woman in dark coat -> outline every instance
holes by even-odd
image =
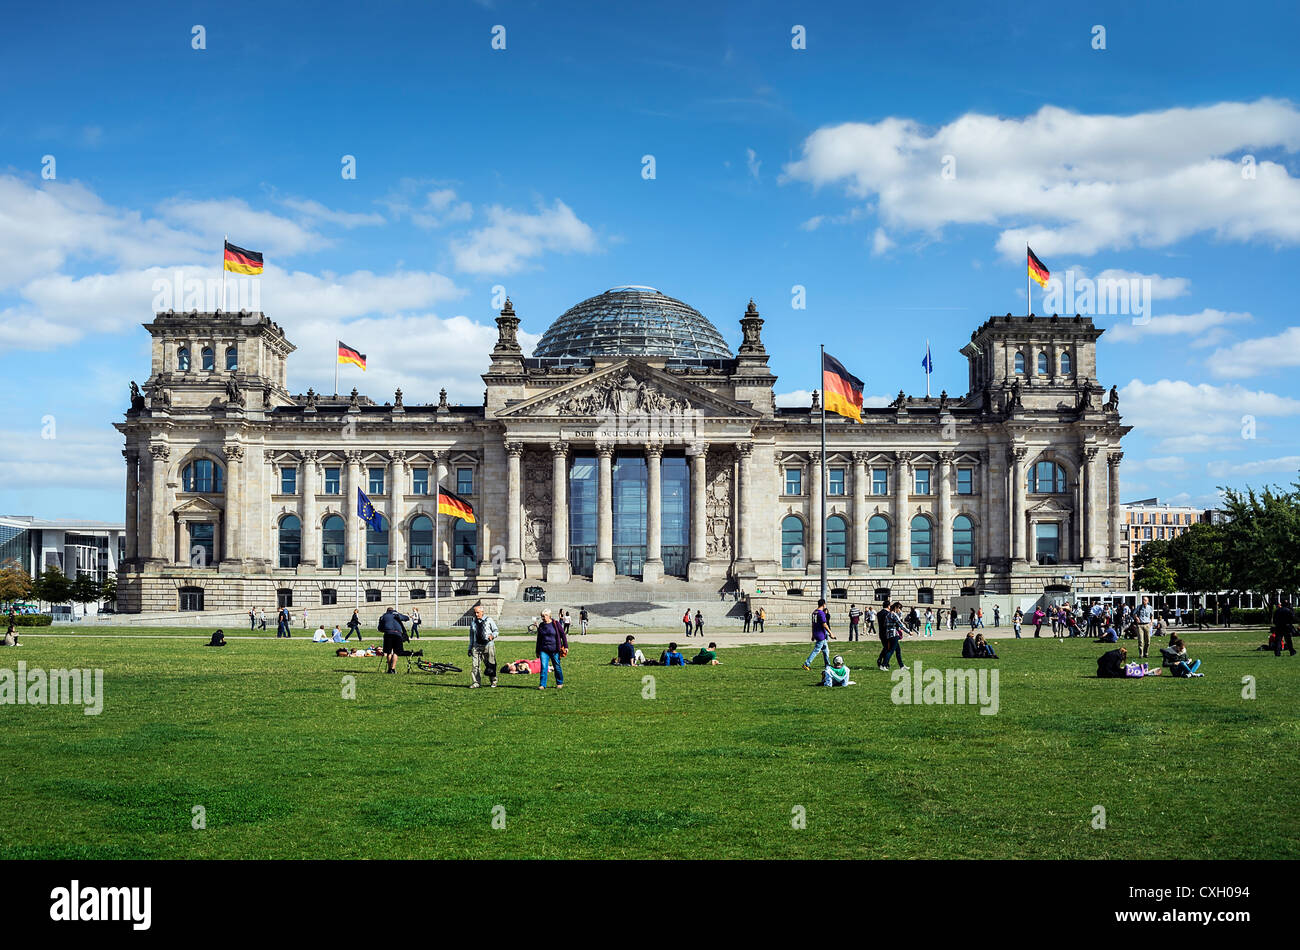
[[[560,660],[562,655],[567,652],[568,645],[563,623],[552,620],[550,610],[543,610],[541,615],[542,619],[537,628],[536,655],[541,661],[539,689],[544,690],[546,687],[549,665],[553,665],[555,669],[557,690],[563,687],[563,674]]]

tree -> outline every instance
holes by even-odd
[[[51,565],[33,582],[31,593],[37,599],[54,605],[69,603],[72,584],[60,569]]]
[[[1248,488],[1244,494],[1233,489],[1224,489],[1224,506],[1231,519],[1223,528],[1225,562],[1229,566],[1232,588],[1270,594],[1279,590],[1294,592],[1300,587],[1300,488],[1298,481],[1289,492],[1276,486],[1266,487],[1260,492]]]
[[[1140,590],[1161,594],[1171,593],[1178,590],[1177,575],[1165,558],[1153,558],[1143,567],[1135,572],[1134,581],[1135,586]]]
[[[101,600],[101,584],[94,576],[87,574],[81,574],[70,584],[69,599],[75,603],[83,605]]]
[[[116,607],[117,591],[117,579],[115,573],[109,573],[101,585],[100,598],[112,604]]]
[[[0,601],[9,602],[23,599],[31,596],[32,582],[31,578],[16,559],[10,559],[0,564]]]

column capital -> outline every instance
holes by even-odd
[[[688,445],[686,450],[687,455],[702,461],[707,457],[709,447],[707,443],[699,442]]]
[[[952,464],[956,459],[956,452],[951,450],[944,450],[937,453],[939,461],[944,464]]]
[[[154,461],[168,461],[170,454],[170,449],[168,445],[155,444],[149,446],[149,451],[151,456]]]
[[[430,454],[436,465],[444,465],[448,463],[450,458],[450,452],[444,449],[435,451]],[[510,446],[508,442],[507,447]]]
[[[301,452],[302,462],[310,464],[316,464],[320,454],[318,450],[314,449],[306,449]]]
[[[595,444],[596,453],[601,459],[612,457],[615,447],[613,443],[608,441],[600,441]]]
[[[239,444],[225,444],[222,448],[228,463],[242,461],[244,457],[244,447]]]
[[[344,453],[344,458],[349,465],[356,464],[360,464],[363,458],[363,453],[359,450],[349,450]]]
[[[820,464],[822,461],[822,452],[819,450],[813,450],[808,453],[809,462],[812,464]]]
[[[1008,453],[1008,460],[1014,463],[1020,463],[1024,461],[1028,453],[1028,448],[1024,446],[1014,446],[1009,448]]]
[[[662,457],[664,449],[664,445],[662,442],[654,441],[646,443],[644,447],[647,457]]]
[[[522,456],[524,449],[524,443],[520,441],[509,441],[505,443],[505,449],[508,455],[514,457],[518,457]],[[445,457],[448,453],[438,453],[438,456]]]
[[[1115,451],[1117,452],[1112,452],[1107,455],[1107,464],[1112,468],[1118,468],[1123,457],[1124,453],[1121,451]]]
[[[567,456],[569,449],[569,442],[558,440],[550,442],[550,448],[554,456]]]
[[[1085,458],[1088,462],[1092,462],[1098,454],[1099,448],[1095,446],[1088,446],[1084,448],[1084,454]]]
[[[405,463],[407,455],[406,450],[394,450],[389,453],[390,461],[397,466]]]
[[[909,464],[913,454],[911,451],[900,451],[902,450],[893,452],[894,461],[901,466]]]
[[[870,452],[858,450],[852,452],[851,455],[852,461],[856,464],[860,464],[864,465],[868,463],[870,459]]]
[[[129,465],[137,462],[139,458],[139,453],[131,450],[124,449],[120,451],[124,458],[124,461]]]
[[[737,451],[742,459],[746,459],[751,457],[753,449],[753,442],[740,442],[735,445]]]

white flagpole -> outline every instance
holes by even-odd
[[[222,268],[222,294],[221,309],[224,313],[226,306],[226,284],[225,247],[228,242],[228,234],[225,234],[223,241]]]
[[[434,618],[434,630],[438,630],[439,618],[439,581],[440,527],[440,480],[437,480],[435,491],[435,513],[433,518],[435,527],[435,542],[433,552],[435,613]]]
[[[1029,248],[1027,244],[1026,272],[1027,276],[1027,316],[1032,314],[1032,293],[1031,288],[1032,282],[1029,271],[1028,261]]]
[[[338,345],[341,345],[341,341],[336,341],[336,356],[334,365],[335,371],[335,387],[334,394],[336,398],[338,395],[338,368],[339,364],[338,357]]]
[[[931,397],[930,379],[932,363],[930,353],[930,345],[927,337],[926,352],[926,395],[927,399]]]

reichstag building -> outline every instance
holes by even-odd
[[[960,351],[969,361],[968,393],[930,398],[900,394],[889,407],[864,409],[861,423],[829,415],[823,457],[818,406],[777,408],[760,315],[752,300],[740,318],[741,343],[734,354],[714,324],[688,305],[649,287],[617,287],[577,304],[552,323],[530,357],[523,354],[511,301],[501,311],[482,404],[405,404],[400,390],[382,402],[360,395],[290,394],[286,366],[296,347],[264,313],[157,313],[152,323],[152,370],[120,423],[126,463],[125,559],[119,574],[119,610],[154,611],[352,604],[360,587],[369,601],[432,597],[436,566],[440,594],[515,599],[530,585],[681,585],[683,590],[816,594],[823,537],[831,588],[864,602],[881,589],[922,601],[978,591],[1025,595],[1126,582],[1118,503],[1122,426],[1116,392],[1099,383],[1095,344],[1102,331],[1087,317],[996,316],[983,321]],[[473,524],[436,513],[439,483],[474,505]],[[830,348],[851,368],[870,374],[866,353],[843,344]],[[382,515],[380,530],[356,517],[358,487]]]

